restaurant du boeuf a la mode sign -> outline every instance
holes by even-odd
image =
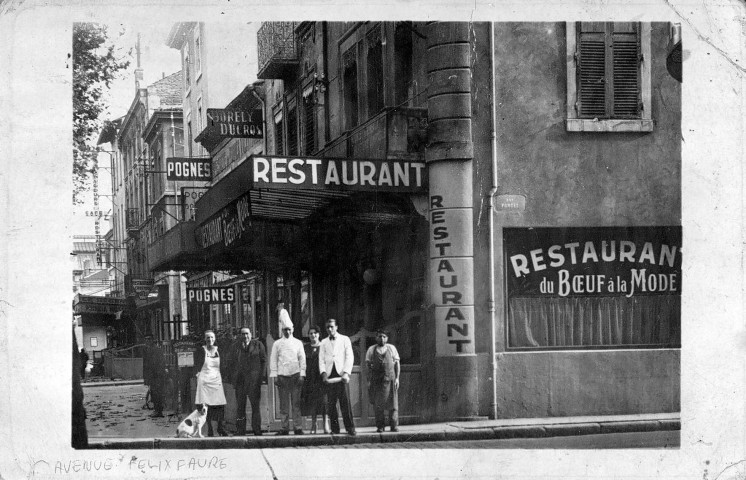
[[[210,158],[176,157],[169,157],[166,161],[167,181],[210,181],[212,178],[212,164]]]
[[[506,260],[506,280],[509,297],[543,296],[552,297],[596,296],[681,295],[681,227],[677,226],[662,227],[528,228],[504,228],[504,248]]]
[[[207,109],[206,113],[209,126],[212,128],[213,133],[221,137],[234,138],[263,138],[263,130],[262,111],[258,109],[249,111],[234,109]]]
[[[254,188],[313,189],[406,192],[427,193],[427,179],[426,166],[424,162],[397,160],[379,160],[300,157],[253,156],[249,158],[252,163],[252,183]]]
[[[223,286],[221,287],[191,287],[187,288],[187,302],[193,304],[229,304],[234,302],[235,300],[234,286]]]

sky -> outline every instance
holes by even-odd
[[[141,54],[140,58],[145,87],[164,77],[181,69],[180,52],[165,45],[172,23],[159,23],[107,23],[110,38],[121,55],[131,60],[129,68],[120,72],[118,78],[112,82],[111,88],[105,98],[108,107],[102,118],[112,120],[126,115],[135,95],[135,81],[134,72],[137,67],[136,62],[135,48],[138,33],[140,33]],[[93,194],[90,190],[83,196],[84,204],[73,207],[73,220],[70,227],[70,235],[95,235],[95,217],[85,214],[94,210]],[[101,168],[99,178],[99,209],[105,213],[111,211],[111,192],[110,170]],[[110,156],[102,153],[99,157],[100,165],[106,167],[110,165]],[[100,226],[101,235],[105,234],[110,228],[109,222],[102,219]],[[127,56],[131,48],[131,54]]]

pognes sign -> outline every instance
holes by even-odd
[[[681,295],[681,226],[666,227],[608,227],[584,228],[504,228],[504,240],[506,259],[506,277],[509,297],[541,296],[567,297],[572,296],[594,296]]]
[[[235,301],[234,286],[225,286],[223,287],[193,287],[187,288],[187,299],[188,303],[197,304],[219,304],[232,303]]]

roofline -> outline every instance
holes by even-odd
[[[171,48],[179,50],[182,48],[184,41],[184,34],[186,30],[196,24],[198,22],[177,22],[172,25],[167,38],[165,44]]]
[[[150,137],[154,134],[156,124],[161,120],[170,120],[172,114],[175,121],[177,120],[181,123],[183,123],[183,111],[180,107],[179,109],[158,109],[154,111],[144,129],[142,137],[147,142]]]

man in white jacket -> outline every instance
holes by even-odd
[[[327,412],[330,418],[332,434],[340,434],[340,429],[337,410],[338,401],[346,431],[350,435],[356,435],[351,409],[349,390],[350,377],[354,361],[354,356],[351,341],[348,337],[337,332],[338,325],[335,319],[329,319],[326,323],[328,337],[322,340],[319,353],[319,366],[320,372],[327,389]]]
[[[282,308],[279,314],[279,318],[281,326],[282,337],[273,344],[270,357],[270,378],[276,378],[276,384],[278,388],[278,394],[280,398],[281,428],[277,435],[289,435],[289,424],[290,408],[292,412],[295,435],[303,435],[300,402],[301,390],[306,374],[306,360],[302,341],[292,336],[293,324],[286,309]]]

